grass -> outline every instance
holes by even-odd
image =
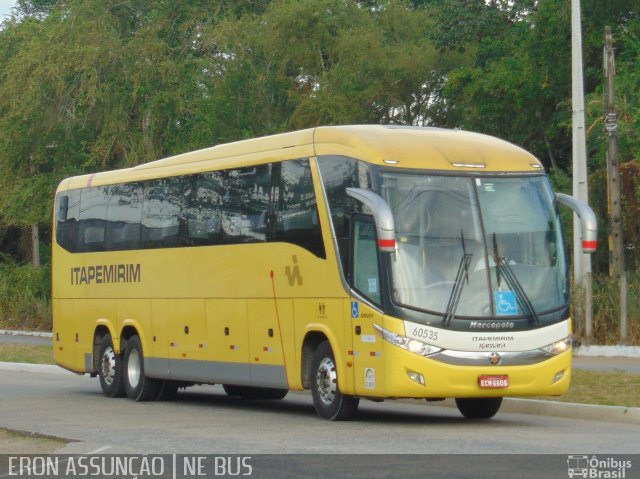
[[[640,375],[632,374],[621,371],[604,372],[573,369],[572,374],[572,381],[570,389],[565,395],[558,397],[541,397],[540,399],[565,402],[632,407],[640,407]],[[28,345],[0,344],[0,361],[29,363],[34,364],[53,364],[52,347],[47,345]]]
[[[559,397],[543,397],[539,399],[565,402],[601,405],[634,407],[640,407],[640,375],[632,374],[621,371],[602,372],[577,369],[573,369],[571,386],[567,393]]]
[[[0,453],[5,454],[44,454],[53,453],[67,444],[69,442],[62,439],[55,438],[6,429],[0,429]]]
[[[589,344],[610,345],[620,344],[620,310],[621,300],[620,281],[603,274],[594,274],[592,285],[593,290],[592,305],[592,319],[593,337]],[[640,269],[627,272],[627,286],[626,290],[627,310],[627,336],[626,343],[630,345],[640,345]],[[584,316],[585,292],[580,288],[572,285],[572,306],[571,315],[574,320],[575,332],[579,340],[585,340],[585,321]]]
[[[33,345],[11,344],[0,344],[0,361],[5,362],[27,363],[34,364],[54,364],[52,346],[46,345]]]
[[[47,264],[40,268],[35,268],[30,265],[18,265],[6,262],[4,257],[0,253],[0,329],[24,329],[51,330],[50,281],[50,268]]]

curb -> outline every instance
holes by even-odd
[[[640,424],[640,408],[569,403],[529,399],[513,398],[506,397],[503,402],[500,412],[535,415],[611,422],[633,424]],[[56,365],[46,365],[4,362],[0,362],[0,370],[16,372],[41,373],[60,375],[77,375]],[[454,399],[448,399],[438,403],[428,403],[418,400],[401,400],[404,402],[423,405],[427,404],[434,406],[456,408]]]
[[[502,406],[501,411],[512,413],[529,414],[568,418],[611,422],[633,424],[640,424],[640,408],[572,403],[566,403],[555,401],[550,401],[516,398],[505,398]]]
[[[0,335],[19,336],[44,337],[42,338],[53,338],[53,332],[34,331],[30,331],[8,330],[0,330]]]
[[[542,400],[505,397],[498,414],[503,413],[522,414],[564,418],[632,424],[640,424],[640,408],[616,406],[595,405]],[[426,403],[430,406],[457,409],[454,399],[449,398],[439,402]],[[423,404],[423,400],[401,400],[412,404],[419,405]]]
[[[640,346],[635,346],[613,345],[609,346],[587,345],[574,347],[574,357],[617,357],[640,358]]]
[[[64,369],[56,365],[35,364],[6,362],[0,362],[0,371],[22,372],[35,373],[42,373],[60,375],[75,375],[75,373]]]

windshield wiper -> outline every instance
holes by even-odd
[[[458,306],[465,280],[467,284],[469,283],[468,272],[473,253],[467,253],[462,229],[461,231],[461,238],[463,253],[457,272],[452,291],[449,299],[443,324],[446,327],[448,327],[454,316]]]
[[[517,277],[508,263],[508,258],[499,255],[497,245],[496,234],[493,232],[493,238],[494,260],[496,267],[496,272],[497,286],[500,287],[501,277],[504,277],[507,284],[516,295],[516,300],[522,310],[529,313],[529,314],[534,326],[538,326],[540,322],[539,316],[536,312],[534,307]]]

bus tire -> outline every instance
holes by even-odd
[[[147,401],[156,399],[158,395],[161,384],[159,380],[148,378],[144,372],[144,358],[141,343],[139,337],[134,335],[127,342],[123,357],[123,379],[125,391],[128,398],[137,401]]]
[[[106,334],[103,338],[100,345],[99,352],[98,372],[100,384],[104,396],[112,398],[117,397],[123,397],[125,393],[122,370],[122,359],[121,355],[116,354],[110,334]]]
[[[466,419],[488,419],[493,417],[499,411],[503,398],[501,397],[494,397],[490,398],[456,398],[455,401],[460,412]]]
[[[311,382],[311,389],[314,406],[318,415],[326,419],[338,421],[353,419],[356,415],[359,402],[359,398],[342,394],[339,388],[335,358],[330,345],[326,340],[318,346],[313,355],[312,359]]]

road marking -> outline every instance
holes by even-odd
[[[111,448],[113,446],[107,445],[109,446],[104,446],[89,452],[86,454],[91,455],[98,454],[106,450]]]

